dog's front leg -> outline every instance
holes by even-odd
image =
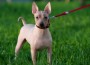
[[[36,49],[32,49],[31,47],[31,53],[33,65],[36,65]]]
[[[51,59],[52,55],[52,48],[50,48],[52,47],[48,48],[48,51],[47,56],[49,65],[52,65]]]

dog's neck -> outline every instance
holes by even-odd
[[[40,35],[42,36],[47,34],[49,30],[49,28],[42,29],[38,28],[35,24],[35,26],[34,30],[35,34]]]

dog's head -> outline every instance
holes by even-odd
[[[36,26],[39,28],[43,29],[48,28],[50,24],[49,19],[49,15],[51,12],[51,6],[49,1],[44,10],[45,11],[39,11],[38,7],[35,2],[33,2],[32,7],[32,13],[34,14]]]

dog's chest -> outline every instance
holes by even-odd
[[[42,33],[40,34],[35,33],[32,38],[33,44],[35,47],[36,48],[38,49],[51,46],[52,40],[50,33],[51,32],[47,32],[43,34]]]
[[[50,37],[43,37],[35,39],[35,42],[34,43],[37,49],[41,48],[48,47],[50,46],[52,41]]]

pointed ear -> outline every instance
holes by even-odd
[[[32,7],[32,13],[34,14],[38,11],[38,7],[35,2],[33,2]]]
[[[49,15],[51,12],[51,5],[49,1],[44,10],[44,11],[48,13]]]

